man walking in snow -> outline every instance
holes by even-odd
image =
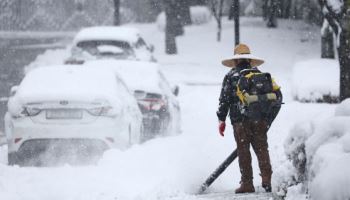
[[[257,157],[262,179],[262,186],[267,192],[271,192],[271,179],[272,171],[268,149],[267,136],[267,132],[272,122],[279,112],[282,100],[282,95],[280,89],[268,73],[262,73],[256,67],[265,62],[261,59],[252,55],[248,46],[243,44],[235,46],[233,58],[222,61],[222,65],[232,68],[224,78],[222,86],[217,114],[219,121],[219,134],[224,137],[225,123],[226,118],[229,113],[234,132],[234,136],[236,141],[239,165],[241,174],[241,178],[240,187],[235,190],[236,193],[246,193],[255,192],[253,181],[253,175],[251,161],[250,146],[251,144]]]

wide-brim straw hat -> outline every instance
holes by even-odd
[[[264,63],[264,60],[251,54],[250,50],[248,46],[244,44],[239,44],[235,47],[234,51],[234,55],[232,58],[223,60],[222,63],[224,66],[232,68],[236,67],[236,65],[235,60],[244,59],[249,59],[252,67],[256,67]]]

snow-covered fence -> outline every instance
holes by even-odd
[[[21,31],[25,30],[38,31],[58,31],[77,30],[82,27],[97,25],[111,25],[113,22],[113,15],[114,7],[113,0],[44,0],[0,0],[0,30],[11,31]],[[131,11],[125,8],[120,9],[122,23],[132,20],[133,15]]]
[[[295,169],[295,177],[300,178],[295,182],[304,187],[299,187],[299,193],[305,193],[308,191],[312,199],[322,200],[335,199],[350,199],[350,191],[348,190],[350,183],[350,153],[350,126],[349,122],[350,118],[350,98],[340,104],[335,110],[335,116],[327,119],[318,121],[314,120],[297,124],[291,131],[285,145],[286,154],[292,163]]]

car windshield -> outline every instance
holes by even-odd
[[[126,57],[134,55],[133,51],[129,43],[124,41],[101,40],[100,40],[98,41],[82,41],[78,43],[77,42],[77,46],[90,54],[94,56],[117,56]],[[106,51],[106,48],[102,48],[105,47],[108,46],[109,48],[107,49],[113,49],[110,47],[115,47],[115,49],[119,49],[118,51],[112,50],[114,51]]]

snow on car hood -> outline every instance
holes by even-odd
[[[9,102],[9,110],[15,112],[20,106],[28,103],[41,102],[48,102],[64,100],[86,102],[106,101],[113,105],[114,107],[119,105],[120,100],[117,98],[121,95],[118,92],[118,87],[116,83],[115,74],[95,69],[89,69],[79,66],[55,66],[53,67],[45,67],[34,69],[27,74],[21,83],[14,97],[11,98]]]
[[[160,88],[159,71],[158,64],[149,62],[139,61],[107,60],[98,60],[96,61],[88,61],[85,65],[90,67],[99,68],[105,68],[108,70],[112,70],[119,74],[129,88],[134,91],[137,90],[142,90],[146,92],[157,93],[162,93],[161,86]]]

